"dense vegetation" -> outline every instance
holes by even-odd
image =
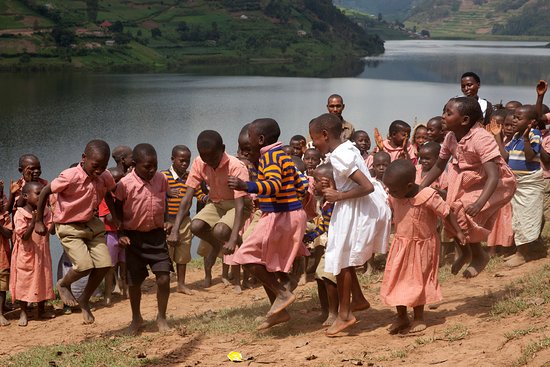
[[[376,34],[370,34],[346,17],[328,0],[5,0],[0,3],[0,68],[56,68],[63,67],[105,70],[195,70],[201,68],[223,73],[225,69],[237,72],[258,69],[257,64],[267,65],[277,72],[307,75],[323,75],[330,69],[348,69],[362,56],[379,54],[384,51],[383,42]]]
[[[529,4],[528,5],[526,0],[507,0],[503,2],[504,11],[517,9],[525,4],[523,11],[519,14],[512,17],[503,24],[497,24],[492,28],[492,34],[509,35],[525,35],[542,36],[550,34],[550,28],[548,24],[548,14],[550,14],[550,2],[547,0],[539,0]]]

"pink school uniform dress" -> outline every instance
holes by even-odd
[[[481,124],[476,123],[464,137],[458,143],[453,132],[447,134],[441,148],[439,158],[449,160],[448,167],[448,183],[447,202],[457,217],[458,224],[467,234],[467,242],[472,243],[486,241],[497,219],[498,211],[510,201],[516,189],[516,181],[512,172],[502,157],[494,137],[484,129]],[[477,216],[471,217],[465,213],[465,208],[474,203],[482,193],[487,177],[482,165],[490,161],[496,162],[498,168],[499,178],[497,185],[491,196]],[[450,226],[446,226],[446,230],[450,233],[454,232]]]
[[[383,147],[384,147],[383,151],[387,152],[390,156],[391,161],[398,159],[400,154],[404,151],[403,147],[393,147],[388,139],[384,139],[383,142]],[[372,152],[365,160],[369,169],[373,169],[373,160],[374,156],[380,149],[376,145]],[[409,143],[407,146],[407,151],[410,158],[413,162],[415,164],[416,157],[415,152],[413,146]]]
[[[395,232],[386,263],[383,280],[380,291],[382,301],[389,306],[403,306],[414,307],[437,302],[442,299],[438,276],[440,242],[437,227],[438,218],[446,218],[451,209],[433,188],[424,188],[413,198],[400,199],[390,198],[390,204],[393,210],[394,220],[396,226]]]
[[[23,208],[18,208],[14,216],[14,221],[13,248],[10,275],[10,291],[13,299],[28,302],[39,302],[56,298],[53,290],[52,269],[52,263],[49,242],[49,234],[42,236],[37,234],[33,231],[32,235],[28,240],[24,240],[22,237],[27,230],[32,220],[32,214]],[[52,216],[50,211],[46,208],[44,215],[44,223],[47,228],[52,224]]]
[[[446,171],[445,171],[429,186],[434,189],[445,190],[449,189],[448,188],[448,176]],[[416,170],[416,174],[415,183],[420,184],[422,183],[423,178],[422,171],[422,167],[421,165],[417,165],[416,167],[415,165]]]

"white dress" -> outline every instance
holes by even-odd
[[[325,271],[337,275],[344,268],[363,265],[375,252],[380,253],[386,253],[391,223],[391,211],[388,204],[387,195],[381,184],[372,178],[365,163],[358,150],[350,141],[346,141],[337,147],[330,155],[330,161],[333,167],[335,183],[337,191],[348,191],[357,185],[350,177],[355,171],[359,170],[373,183],[374,191],[368,195],[353,199],[336,201],[328,230],[328,241],[325,254]]]

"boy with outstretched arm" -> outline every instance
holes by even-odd
[[[112,264],[108,248],[105,241],[105,227],[102,221],[94,214],[103,198],[113,214],[114,204],[110,193],[115,187],[115,182],[112,176],[106,169],[110,154],[110,148],[104,140],[92,140],[87,144],[80,163],[76,167],[70,168],[64,171],[41,191],[37,208],[35,232],[40,235],[46,235],[47,230],[43,221],[45,207],[50,194],[57,193],[57,202],[55,206],[53,219],[57,235],[66,253],[73,264],[73,268],[61,279],[57,283],[57,288],[63,303],[71,307],[77,306],[81,308],[85,324],[90,324],[96,321],[90,309],[89,300],[93,293],[99,285]],[[89,274],[88,282],[82,294],[76,300],[71,291],[71,284]],[[118,219],[114,215],[113,226],[118,227]]]

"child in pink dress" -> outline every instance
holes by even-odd
[[[52,216],[48,209],[44,212],[44,223],[49,229],[48,233],[44,236],[34,233],[36,218],[36,210],[39,196],[43,187],[42,183],[35,181],[30,181],[23,186],[21,195],[23,206],[16,211],[14,217],[14,245],[12,254],[10,288],[12,299],[20,301],[21,312],[18,326],[27,326],[28,321],[27,306],[29,302],[38,302],[38,318],[51,318],[56,316],[45,311],[45,301],[56,298],[53,291],[52,270],[52,263],[49,242],[49,234],[53,227]]]
[[[499,209],[511,200],[516,188],[516,182],[513,174],[501,155],[495,139],[479,122],[484,118],[476,99],[469,97],[455,97],[446,104],[442,117],[448,131],[441,148],[438,161],[425,177],[421,186],[426,187],[433,183],[443,172],[448,164],[448,185],[447,202],[456,214],[461,228],[467,235],[467,246],[462,246],[462,252],[456,259],[451,268],[452,273],[457,274],[471,256],[471,262],[462,275],[467,278],[475,277],[483,270],[490,259],[481,246],[481,241],[486,241],[495,223]],[[453,229],[448,227],[445,229],[453,236]]]
[[[458,241],[463,243],[465,239],[464,235],[457,222],[454,214],[436,190],[428,187],[421,189],[415,182],[416,171],[411,161],[405,160],[398,160],[391,163],[384,174],[384,182],[390,194],[390,204],[393,210],[393,216],[396,227],[394,236],[386,264],[383,280],[380,291],[382,301],[388,305],[397,307],[398,319],[390,326],[389,333],[394,334],[409,328],[409,332],[419,332],[426,328],[423,315],[424,305],[439,302],[442,298],[438,278],[438,272],[440,241],[437,229],[438,217],[445,219],[453,228]],[[414,311],[414,321],[410,323],[407,314],[407,307],[412,307]]]

